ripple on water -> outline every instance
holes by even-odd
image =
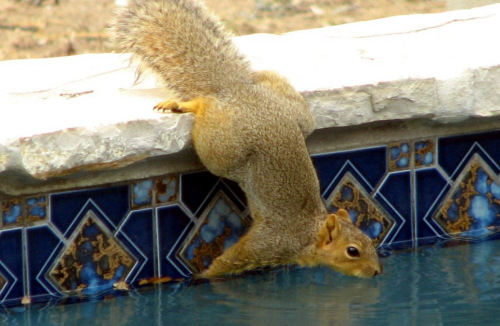
[[[477,244],[443,248],[431,247],[415,251],[398,252],[383,259],[384,274],[368,280],[343,276],[326,268],[304,269],[287,269],[223,281],[195,285],[179,284],[168,285],[156,290],[140,292],[132,292],[125,296],[108,300],[61,306],[53,306],[42,309],[0,314],[0,322],[10,325],[86,325],[90,322],[94,325],[182,325],[205,324],[230,325],[395,325],[490,324],[497,321],[497,312],[500,301],[500,241],[491,241]]]

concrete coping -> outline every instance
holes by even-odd
[[[500,113],[500,43],[497,38],[500,27],[500,4],[471,9],[434,14],[401,16],[324,28],[300,31],[280,35],[258,34],[234,38],[235,42],[250,59],[256,69],[273,69],[285,75],[306,98],[316,118],[318,130],[340,127],[352,128],[369,123],[422,119],[447,124],[483,117],[498,117]],[[148,75],[135,84],[135,66],[129,66],[128,55],[107,53],[55,58],[6,61],[0,63],[0,194],[16,194],[32,190],[21,190],[23,184],[38,183],[84,172],[121,168],[148,159],[173,155],[189,148],[193,117],[189,115],[160,114],[152,111],[154,104],[168,96],[154,76]]]

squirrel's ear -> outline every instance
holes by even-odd
[[[352,223],[352,221],[347,211],[343,209],[339,209],[337,212],[337,216],[342,219],[351,223]]]
[[[319,235],[317,243],[317,247],[321,247],[330,243],[333,239],[337,237],[341,231],[341,226],[339,221],[339,217],[335,214],[330,214],[326,219],[320,231],[319,230]]]

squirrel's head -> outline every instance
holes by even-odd
[[[379,261],[378,256],[371,239],[352,223],[347,211],[339,209],[337,213],[328,215],[319,232],[315,249],[316,253],[316,264],[327,266],[344,274],[357,277],[370,278],[382,272],[382,266]]]

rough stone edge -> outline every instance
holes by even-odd
[[[443,123],[455,123],[471,118],[494,116],[500,113],[500,65],[491,67],[468,70],[456,78],[441,80],[435,78],[411,79],[380,83],[376,85],[367,85],[330,90],[303,93],[317,121],[316,129],[353,126],[375,122],[408,119],[426,119]],[[349,111],[357,113],[354,115],[345,115]],[[350,101],[346,102],[347,97]]]
[[[397,112],[399,120],[408,119],[412,121],[434,121],[462,126],[467,126],[467,130],[486,130],[484,121],[478,118],[496,115],[500,101],[500,66],[472,69],[460,75],[459,79],[438,80],[434,78],[411,78],[404,80],[321,91],[304,92],[316,117],[321,117],[316,134],[321,134],[321,129],[350,126],[354,131],[358,126],[376,124],[385,119],[388,124]],[[144,159],[151,161],[157,157],[166,158],[189,147],[189,135],[185,133],[179,137],[180,143],[172,147],[164,146],[175,140],[155,135],[158,146],[138,154],[117,140],[108,142],[102,136],[105,126],[91,131],[75,128],[16,140],[6,145],[0,144],[3,149],[0,153],[0,180],[2,187],[0,193],[12,194],[31,193],[36,192],[57,180],[74,180],[62,188],[93,184],[88,182],[88,174],[114,174],[113,170],[123,171],[128,166],[141,165]],[[61,153],[71,164],[64,167],[47,164],[43,159],[45,147],[35,147],[39,139],[46,137],[53,138],[53,144],[64,142],[74,133],[83,133],[91,140],[95,137],[104,140],[102,149],[92,155],[83,157],[76,154],[82,147],[74,146]],[[339,99],[350,98],[353,107],[363,108],[348,120],[344,113],[350,108],[343,102],[341,106]],[[180,121],[186,119],[192,123],[192,119],[168,117],[164,119],[152,119],[138,122],[139,124],[150,123]],[[457,117],[455,109],[457,96],[463,101],[459,105],[467,109]],[[122,172],[94,184],[119,181]],[[160,168],[151,173],[127,173],[132,178],[139,175],[149,176],[159,173]],[[483,122],[474,126],[461,123],[470,119]],[[119,159],[105,160],[106,154],[118,153]],[[435,116],[433,108],[441,108],[440,116]],[[186,169],[199,168],[199,164],[193,163]],[[23,182],[34,185],[21,190]],[[23,160],[30,160],[30,169],[23,164]],[[164,130],[164,125],[152,129]],[[89,144],[76,144],[85,147]],[[162,171],[171,171],[168,167]],[[457,130],[453,127],[444,129]],[[495,127],[488,123],[490,129]],[[313,144],[311,148],[319,148]],[[499,120],[495,118],[489,122]],[[363,145],[370,145],[369,141]],[[14,180],[21,182],[8,182]],[[422,96],[422,92],[428,95]]]

